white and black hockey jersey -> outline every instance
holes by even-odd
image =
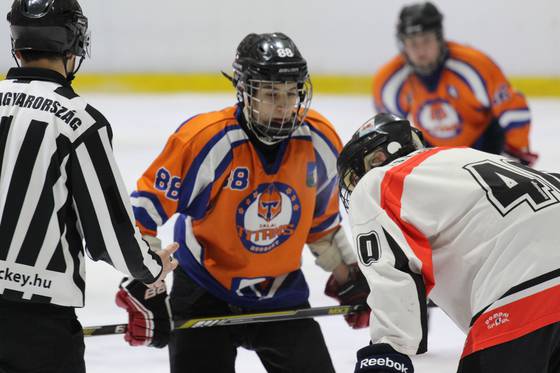
[[[128,195],[113,156],[111,127],[103,116],[74,92],[63,76],[54,71],[34,68],[10,69],[6,80],[0,82],[0,299],[54,304],[64,306],[80,307],[84,305],[85,275],[83,238],[91,259],[105,261],[124,273],[148,283],[153,282],[162,271],[161,260],[151,251],[134,224]]]
[[[428,295],[468,335],[464,355],[516,338],[560,319],[560,176],[531,169],[502,157],[466,148],[432,148],[418,151],[384,166],[369,171],[360,181],[351,195],[350,218],[359,258],[359,264],[372,290],[368,302],[372,310],[370,329],[373,343],[387,343],[400,352],[411,355],[426,352],[426,299]]]

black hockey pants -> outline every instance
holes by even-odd
[[[171,373],[234,373],[237,348],[242,347],[255,351],[268,373],[332,373],[334,369],[318,323],[311,319],[207,328],[179,330],[172,333],[169,348]],[[212,315],[233,314],[232,308],[225,302],[216,298],[198,286],[179,267],[174,273],[174,280],[170,298],[174,318],[182,319]],[[301,306],[308,307],[308,303]]]
[[[2,300],[0,297],[0,373],[85,373],[84,352],[85,351],[82,328],[77,319],[73,308],[61,307],[44,304],[18,303]]]
[[[560,323],[555,323],[532,332],[514,340],[479,351],[465,357],[460,361],[458,373],[560,373]]]

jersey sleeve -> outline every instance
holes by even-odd
[[[384,76],[381,76],[381,70],[373,76],[372,83],[373,103],[376,113],[388,112],[382,100],[382,90],[384,83]]]
[[[487,58],[486,62],[488,95],[490,99],[492,113],[505,133],[505,139],[506,145],[514,149],[523,150],[529,150],[529,134],[531,123],[531,114],[526,99],[523,94],[513,88],[499,67],[494,62]]]
[[[398,56],[385,65],[377,71],[373,78],[372,88],[375,112],[379,113],[383,112],[398,115],[406,118],[410,109],[404,93],[404,88],[410,73],[410,69],[405,63],[402,57]]]
[[[110,125],[101,114],[89,106],[86,110],[97,122],[74,142],[68,166],[69,181],[74,199],[74,207],[78,220],[79,227],[85,239],[88,253],[93,260],[102,260],[110,264],[123,273],[146,283],[152,283],[160,274],[162,269],[161,260],[149,247],[134,224],[133,215],[127,191],[114,158],[111,141],[112,135]]]
[[[415,239],[413,230],[400,226],[387,214],[373,198],[370,188],[366,188],[360,183],[352,194],[350,213],[351,226],[359,260],[358,263],[372,290],[368,298],[368,304],[371,308],[370,335],[373,343],[387,343],[399,352],[409,355],[421,354],[427,350],[427,288],[424,281],[424,266],[411,243]]]
[[[311,126],[312,132],[312,139],[314,147],[316,160],[314,172],[316,176],[316,183],[317,187],[315,207],[312,226],[308,235],[307,243],[312,243],[340,226],[341,219],[339,207],[338,188],[338,181],[336,165],[338,156],[342,148],[342,144],[340,139],[329,122],[324,118],[321,119],[329,125],[318,127]]]
[[[131,198],[135,217],[137,225],[142,233],[154,236],[157,236],[157,228],[165,223],[179,208],[179,197],[185,172],[185,168],[184,164],[189,162],[189,156],[184,141],[174,133],[168,140],[163,150],[147,169],[137,182],[137,189],[132,193]]]
[[[142,234],[157,235],[157,228],[162,225],[175,213],[183,213],[195,219],[203,217],[206,212],[212,193],[215,193],[214,182],[222,176],[228,168],[232,160],[231,146],[228,140],[228,131],[235,127],[228,127],[215,130],[211,128],[199,131],[186,129],[175,133],[170,137],[162,152],[149,167],[137,182],[137,189],[132,194],[132,201],[136,222]]]

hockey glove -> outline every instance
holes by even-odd
[[[353,305],[362,304],[366,305],[367,297],[370,291],[367,281],[358,267],[357,262],[348,266],[350,271],[349,280],[343,284],[338,283],[332,274],[328,280],[324,291],[326,295],[335,299],[342,305]],[[367,309],[353,314],[345,315],[346,322],[354,329],[364,328],[369,326],[369,320],[371,311],[368,306]]]
[[[538,159],[538,154],[533,153],[526,149],[518,149],[506,144],[504,148],[504,153],[505,155],[518,161],[522,164],[527,166],[532,167]]]
[[[364,347],[357,352],[357,361],[354,373],[378,372],[379,373],[413,373],[414,370],[412,362],[409,356],[400,353],[387,344],[375,344]]]
[[[149,288],[140,281],[124,278],[119,285],[119,290],[116,295],[116,304],[128,312],[129,320],[125,340],[132,346],[140,346],[144,345],[153,347],[162,348],[168,344],[171,327],[171,315],[165,283],[156,288]]]

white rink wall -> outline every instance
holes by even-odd
[[[284,0],[280,1],[260,0],[208,0],[204,1],[182,0],[80,0],[85,13],[89,17],[92,34],[92,59],[83,66],[85,72],[217,72],[223,69],[228,70],[237,44],[249,32],[262,32],[283,31],[294,39],[309,62],[312,71],[316,74],[370,74],[397,51],[394,34],[399,9],[412,1],[394,0]],[[468,1],[434,0],[444,14],[446,37],[468,43],[489,53],[503,68],[508,75],[524,75],[535,76],[560,75],[560,1],[556,0],[472,0]],[[10,53],[8,25],[5,20],[1,27],[0,48],[0,69],[4,71],[13,64]],[[4,21],[12,0],[3,0],[0,6],[0,17]]]

